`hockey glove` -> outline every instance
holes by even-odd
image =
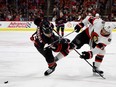
[[[77,32],[78,33],[81,29],[82,27],[83,29],[84,25],[83,23],[80,23],[76,25],[74,29],[76,33]]]
[[[85,51],[81,53],[83,54],[79,56],[81,57],[79,58],[85,59],[89,59],[93,57],[92,51]]]
[[[61,39],[59,41],[60,44],[69,43],[71,41],[69,39],[65,38]]]

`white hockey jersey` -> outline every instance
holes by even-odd
[[[94,54],[99,54],[104,55],[105,51],[105,49],[104,49],[107,45],[111,43],[112,35],[111,33],[109,36],[103,36],[101,33],[101,29],[105,28],[104,27],[105,22],[101,19],[100,18],[98,19],[95,18],[90,16],[88,16],[81,22],[84,23],[85,26],[89,26],[88,27],[86,30],[87,33],[90,38],[90,44],[89,44],[91,48],[91,50],[93,53]],[[94,41],[96,44],[100,44],[99,43],[103,45],[103,48],[98,48],[97,46],[94,48],[92,48],[92,45]]]

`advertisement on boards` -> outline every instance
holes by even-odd
[[[0,31],[35,31],[37,27],[33,22],[34,21],[0,21]],[[73,22],[69,22],[65,23],[65,31],[73,31],[75,26],[79,23],[77,22],[71,21]],[[110,22],[108,23],[112,23],[116,25],[116,22]],[[50,22],[53,23],[54,27],[55,26],[55,22]],[[112,30],[115,31],[116,31],[116,29]],[[85,26],[84,28],[86,28]],[[55,28],[56,30],[56,27]]]

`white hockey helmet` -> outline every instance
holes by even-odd
[[[99,17],[100,16],[97,12],[95,16],[95,17]]]
[[[115,27],[112,23],[106,22],[105,23],[104,28],[107,32],[111,33],[112,31]]]

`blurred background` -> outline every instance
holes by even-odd
[[[62,12],[66,18],[67,21],[79,21],[86,17],[88,15],[93,15],[93,17],[96,13],[100,13],[99,14],[103,20],[108,21],[116,21],[116,0],[0,0],[0,21],[32,21],[37,17],[44,17],[50,20],[51,21],[58,16],[59,16],[59,13]]]

